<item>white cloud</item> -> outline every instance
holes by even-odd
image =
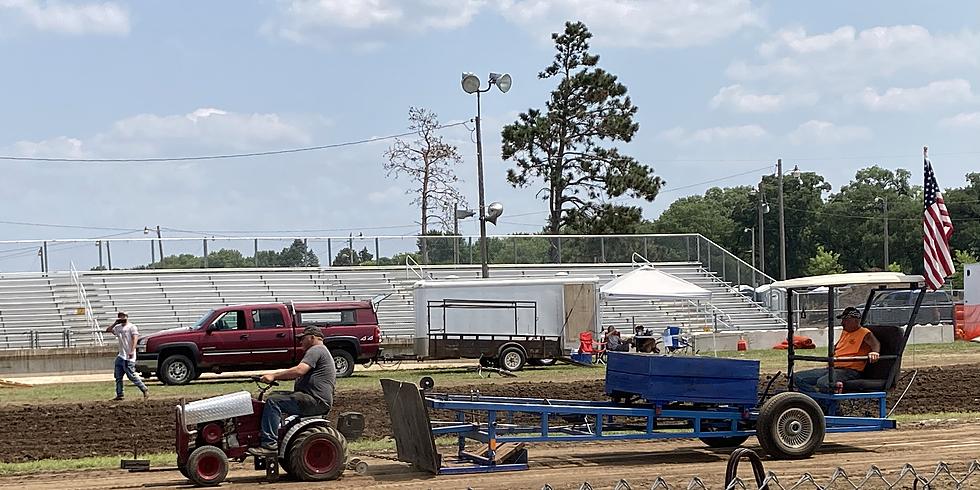
[[[923,109],[931,106],[947,104],[968,103],[976,101],[977,97],[972,92],[971,85],[968,81],[961,79],[953,79],[932,82],[925,86],[916,88],[889,88],[883,93],[878,93],[875,89],[868,87],[857,96],[857,100],[867,108],[873,111],[910,111]]]
[[[99,34],[108,35],[127,35],[130,31],[130,22],[128,10],[113,2],[65,3],[55,0],[45,2],[37,0],[0,0],[0,26],[5,17],[9,17],[18,23],[25,24],[39,31],[71,35]]]
[[[468,25],[484,4],[484,0],[458,0],[454,1],[426,0],[279,0],[280,11],[276,18],[266,23],[261,30],[265,33],[300,44],[329,45],[349,41],[360,49],[366,51],[376,49],[383,44],[378,38],[384,38],[393,31],[420,33],[432,30],[451,30]]]
[[[717,127],[706,128],[690,131],[680,127],[676,127],[660,133],[659,138],[680,145],[721,143],[734,141],[757,140],[768,136],[768,132],[759,125],[743,125],[741,126]]]
[[[794,144],[839,144],[854,141],[867,140],[871,139],[872,131],[868,128],[860,126],[839,126],[827,121],[811,120],[802,124],[795,130],[789,134],[789,140]]]
[[[710,104],[713,109],[724,107],[736,112],[745,113],[768,113],[777,112],[792,106],[811,106],[815,104],[819,97],[813,93],[765,94],[758,94],[748,93],[740,84],[734,84],[720,89],[718,93],[712,99]]]
[[[947,128],[968,129],[980,129],[980,112],[975,112],[971,113],[961,113],[951,117],[940,120],[940,125]]]
[[[406,191],[396,186],[390,186],[381,190],[368,193],[367,198],[369,201],[376,204],[389,202],[398,197],[404,196]]]
[[[976,67],[980,48],[980,33],[965,30],[954,34],[934,34],[924,27],[916,25],[876,26],[859,32],[852,26],[841,27],[832,32],[810,35],[802,28],[781,30],[757,49],[760,59],[757,63],[734,61],[727,69],[728,76],[737,80],[781,80],[794,83],[803,81],[820,84],[865,84],[870,79],[888,77],[906,69],[918,73],[929,73],[952,68]]]
[[[749,0],[502,0],[499,5],[500,12],[507,19],[538,35],[558,30],[567,19],[581,20],[586,23],[595,36],[592,42],[605,45],[645,48],[656,47],[681,47],[706,45],[731,35],[744,28],[762,24],[761,15],[752,6]]]
[[[183,115],[167,115],[141,114],[117,121],[106,131],[85,139],[63,136],[35,142],[20,141],[13,144],[11,150],[20,156],[78,158],[82,157],[103,158],[110,157],[115,158],[159,156],[166,152],[185,154],[192,152],[209,151],[221,152],[272,149],[286,145],[309,144],[311,137],[303,122],[287,120],[276,114],[248,114],[234,113],[212,108],[202,108]]]

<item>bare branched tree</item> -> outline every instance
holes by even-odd
[[[457,207],[465,207],[465,202],[455,186],[461,182],[456,175],[455,169],[463,160],[458,150],[454,145],[444,142],[442,136],[436,134],[440,125],[436,114],[423,108],[410,107],[409,112],[409,129],[417,133],[417,139],[408,143],[398,138],[385,153],[385,168],[390,176],[407,175],[415,186],[405,193],[415,196],[412,203],[420,206],[420,236],[423,237],[430,232],[430,223],[437,224],[443,232],[453,231],[454,212]],[[420,240],[423,261],[428,263],[428,256],[425,238]]]

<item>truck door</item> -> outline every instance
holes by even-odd
[[[281,366],[292,366],[294,359],[291,350],[294,343],[291,326],[286,324],[284,312],[281,308],[267,307],[269,308],[254,308],[250,310],[251,320],[248,345],[252,352],[248,362],[270,367]]]
[[[208,326],[201,344],[203,362],[209,365],[222,365],[241,364],[246,361],[250,351],[248,341],[249,335],[245,310],[230,310],[222,313]]]

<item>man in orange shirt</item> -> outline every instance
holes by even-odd
[[[867,360],[837,361],[834,365],[834,379],[841,382],[856,379],[860,377],[868,362],[876,363],[880,356],[880,344],[872,332],[860,324],[862,314],[857,308],[848,307],[836,318],[841,319],[843,331],[835,346],[834,357],[867,357]],[[820,392],[833,392],[832,388],[829,383],[828,369],[824,368],[802,371],[794,375],[794,383],[799,391]]]

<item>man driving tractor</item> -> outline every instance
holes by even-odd
[[[293,392],[276,392],[266,399],[261,422],[261,447],[249,449],[250,454],[263,457],[275,455],[278,451],[278,433],[283,414],[304,416],[325,415],[332,407],[336,378],[336,369],[334,359],[324,344],[322,331],[316,327],[307,327],[297,336],[305,353],[300,363],[289,369],[266,373],[261,376],[261,381],[267,383],[282,380],[296,380]]]
[[[851,357],[867,357],[867,360],[858,360],[838,361],[834,362],[834,377],[836,381],[842,382],[860,378],[868,362],[874,363],[879,360],[881,347],[878,340],[871,331],[861,325],[861,313],[857,308],[848,307],[836,318],[841,319],[843,331],[835,346],[834,353],[834,358]],[[800,391],[809,392],[823,392],[828,393],[834,391],[829,384],[829,375],[827,367],[798,372],[794,376],[794,382]]]

